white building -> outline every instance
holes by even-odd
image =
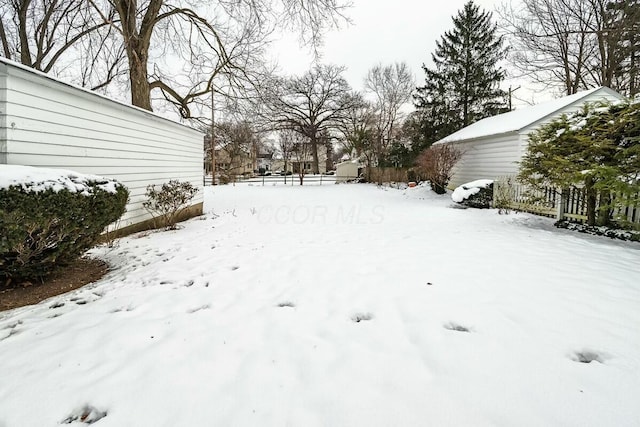
[[[200,132],[142,109],[114,101],[91,91],[65,83],[11,61],[0,58],[0,164],[21,165],[69,169],[79,172],[100,175],[117,179],[129,189],[130,199],[126,212],[118,226],[133,231],[151,217],[142,206],[147,186],[151,184],[161,184],[172,179],[188,181],[201,190],[203,186],[203,136]],[[202,212],[203,192],[199,191],[190,210],[194,215]]]
[[[342,162],[341,162],[336,165],[336,182],[344,182],[355,179],[359,176],[363,167],[358,160],[347,160]]]
[[[588,102],[613,101],[624,99],[622,95],[606,87],[600,87],[543,103],[480,120],[438,141],[434,144],[453,144],[463,152],[463,157],[456,166],[449,187],[454,188],[462,184],[479,179],[495,179],[502,176],[509,176],[518,174],[519,162],[526,151],[528,143],[528,134],[542,125],[564,114],[575,112]]]

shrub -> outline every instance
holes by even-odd
[[[510,177],[498,179],[494,184],[494,208],[497,208],[499,214],[509,214],[515,199],[515,190],[514,179]]]
[[[493,200],[494,185],[492,180],[478,180],[464,184],[456,188],[452,194],[452,200],[465,206],[475,208],[490,208],[492,204]]]
[[[176,225],[181,211],[186,208],[198,191],[190,182],[180,182],[176,180],[171,180],[167,183],[164,183],[159,190],[153,184],[147,187],[146,195],[148,200],[143,203],[143,206],[153,215],[156,228],[163,227],[169,229],[176,229]]]
[[[457,148],[449,144],[439,144],[430,147],[421,154],[417,161],[422,178],[423,177],[430,182],[432,190],[438,194],[442,194],[446,193],[446,188],[452,176],[452,170],[455,165],[461,158],[463,153]]]
[[[422,178],[417,170],[413,168],[411,168],[407,170],[407,181],[410,182],[414,182],[418,183],[422,181]]]
[[[5,282],[41,279],[57,267],[70,263],[96,244],[105,227],[123,215],[128,198],[128,190],[114,180],[67,171],[16,166],[2,166],[0,184],[0,277]]]

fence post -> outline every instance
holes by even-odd
[[[566,193],[564,189],[561,189],[560,193],[560,197],[557,203],[556,210],[557,208],[556,215],[556,219],[559,221],[563,219],[564,218],[564,214],[566,201]]]
[[[321,173],[320,178],[320,185],[322,185],[322,180],[323,176]]]

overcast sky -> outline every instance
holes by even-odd
[[[359,90],[363,89],[363,80],[368,70],[377,63],[388,64],[405,61],[410,67],[419,86],[424,83],[424,73],[421,67],[423,63],[430,65],[431,54],[435,49],[437,40],[448,30],[453,28],[452,18],[465,4],[466,0],[446,0],[438,3],[424,0],[353,0],[353,7],[347,12],[352,21],[352,25],[344,25],[342,29],[333,31],[327,34],[323,48],[322,62],[348,66],[346,77],[353,88]],[[284,74],[301,74],[310,68],[313,59],[307,48],[300,47],[295,36],[285,36],[274,45],[273,56],[280,66]],[[494,11],[496,5],[500,4],[502,0],[475,0],[475,3],[489,11]],[[515,86],[527,84],[523,81],[509,80],[502,85],[505,90],[511,85]],[[519,96],[530,99],[532,95],[526,87],[516,92]],[[536,101],[540,101],[543,97],[538,96]],[[494,12],[494,20],[498,19]]]

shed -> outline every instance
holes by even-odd
[[[449,186],[454,188],[464,183],[480,179],[495,179],[502,176],[514,175],[518,173],[518,163],[526,151],[528,142],[528,134],[542,125],[562,115],[578,111],[586,102],[615,101],[625,99],[622,95],[607,87],[599,87],[528,107],[483,119],[464,128],[438,141],[434,144],[453,144],[463,152],[462,158],[455,167]]]
[[[358,177],[362,167],[357,160],[349,160],[336,164],[336,183],[345,182],[354,179]]]
[[[128,233],[147,227],[151,215],[142,207],[147,186],[151,184],[161,184],[173,179],[190,182],[200,190],[192,202],[189,212],[194,215],[202,213],[203,191],[203,134],[189,127],[142,109],[118,102],[96,93],[61,81],[17,63],[0,58],[0,164],[60,168],[115,178],[128,187],[130,195],[127,211],[116,227]]]

